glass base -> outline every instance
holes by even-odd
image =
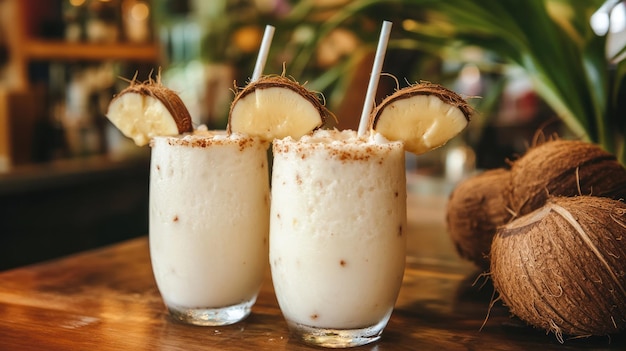
[[[183,323],[201,326],[220,326],[234,324],[248,317],[251,312],[251,308],[255,302],[256,298],[255,298],[250,301],[235,305],[219,308],[191,308],[176,306],[168,306],[169,313],[174,319]]]
[[[344,329],[324,328],[309,326],[293,322],[286,320],[291,333],[305,343],[317,346],[329,348],[346,348],[359,346],[371,343],[380,339],[383,331],[388,321],[387,317],[383,321],[373,326],[355,329]]]

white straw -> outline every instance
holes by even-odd
[[[391,29],[392,23],[388,21],[384,21],[382,27],[380,35],[375,58],[371,73],[367,91],[359,125],[358,132],[358,136],[363,136],[367,129],[369,117],[373,107],[375,97],[380,76]]]
[[[275,29],[272,25],[267,25],[264,33],[260,49],[255,66],[251,80],[253,82],[259,79],[263,71],[268,55]]]

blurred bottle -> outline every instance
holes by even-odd
[[[86,18],[85,28],[87,40],[91,42],[112,43],[119,41],[120,33],[120,4],[118,0],[91,0],[88,6],[88,10]]]
[[[142,0],[123,0],[121,5],[122,19],[122,25],[124,34],[127,41],[134,43],[146,43],[152,40],[151,23],[151,8],[149,2]]]
[[[85,24],[87,8],[86,0],[63,0],[62,13],[65,26],[65,40],[71,42],[77,42],[85,40]]]

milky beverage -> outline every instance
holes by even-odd
[[[188,323],[203,325],[231,324],[246,317],[255,301],[267,266],[269,195],[267,144],[251,137],[234,134],[228,137],[222,133],[204,131],[181,137],[157,137],[153,139],[150,180],[149,240],[153,270],[159,290],[165,303],[174,317]]]
[[[336,347],[353,346],[370,342],[379,337],[391,314],[401,285],[405,263],[406,237],[406,186],[403,143],[389,142],[380,137],[358,139],[353,131],[318,131],[311,137],[303,137],[298,143],[289,138],[274,141],[273,151],[272,200],[270,219],[270,265],[278,302],[291,331],[309,342],[324,346]]]

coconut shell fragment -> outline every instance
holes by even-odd
[[[307,89],[295,81],[283,76],[263,76],[237,92],[230,109],[227,129],[228,133],[237,132],[255,136],[270,142],[274,139],[280,139],[289,136],[295,139],[310,133],[324,124],[329,113],[320,100],[317,94]]]
[[[424,82],[401,89],[389,96],[380,103],[372,113],[370,120],[371,128],[390,140],[401,141],[405,142],[405,150],[417,154],[422,154],[442,146],[466,128],[474,111],[469,104],[458,94],[438,84]]]
[[[511,219],[512,215],[508,209],[506,203],[505,194],[508,189],[510,173],[507,169],[499,168],[485,171],[475,176],[466,179],[458,184],[450,195],[447,203],[446,216],[447,227],[452,240],[459,255],[486,270],[489,268],[489,256],[492,240],[498,227],[505,224]]]
[[[132,82],[130,86],[123,90],[113,98],[109,105],[106,116],[124,135],[134,140],[135,144],[142,146],[148,144],[154,136],[176,135],[193,131],[192,119],[182,99],[173,91],[160,83],[151,81],[143,83]]]
[[[550,198],[544,206],[501,227],[494,238],[491,249],[491,275],[494,285],[505,305],[509,307],[510,312],[531,325],[554,333],[562,343],[564,336],[585,336],[614,334],[626,330],[626,204],[618,200],[588,196]]]

